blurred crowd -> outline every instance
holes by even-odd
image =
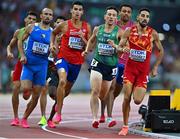
[[[23,20],[26,15],[27,11],[32,10],[38,12],[45,7],[51,7],[54,11],[55,17],[60,15],[64,16],[68,18],[69,14],[70,4],[64,1],[60,0],[51,0],[53,1],[45,0],[25,0],[27,1],[21,0],[1,0],[0,3],[0,50],[1,48],[0,55],[1,55],[0,60],[0,88],[2,92],[9,92],[11,89],[11,81],[10,74],[15,64],[17,59],[11,60],[13,61],[8,61],[6,57],[6,48],[13,35],[14,31],[19,28],[24,26]],[[159,76],[154,79],[149,79],[152,81],[149,85],[149,89],[174,89],[180,87],[180,41],[180,37],[179,33],[172,33],[164,32],[165,38],[162,42],[165,49],[165,55],[161,66],[159,69]],[[91,17],[86,12],[87,16],[87,20],[94,26],[102,23],[102,17],[95,16]],[[152,57],[152,64],[153,64],[155,56],[157,56],[155,51]],[[17,57],[17,50],[15,47],[14,52]],[[86,85],[84,90],[89,90]],[[85,78],[88,78],[88,76],[81,76]],[[91,62],[88,58],[87,63]],[[85,70],[88,68],[82,68]],[[83,74],[83,69],[81,73]]]

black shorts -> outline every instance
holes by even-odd
[[[58,75],[57,70],[48,69],[47,78],[48,86],[53,86],[58,87],[59,79]]]
[[[93,59],[91,63],[91,70],[97,71],[101,73],[103,77],[103,80],[111,81],[112,80],[116,77],[117,71],[117,69],[118,71],[117,66],[112,66],[106,65],[97,61],[98,60]]]

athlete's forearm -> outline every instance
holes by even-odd
[[[93,50],[93,49],[95,45],[94,41],[96,40],[93,41],[93,39],[91,39],[87,42],[87,46],[85,51],[88,53]]]
[[[82,38],[85,44],[87,45],[88,41],[91,37],[92,33],[91,31],[91,27],[88,23],[88,26],[87,31],[88,29],[87,40],[83,35],[82,37],[84,38]]]
[[[125,49],[126,43],[126,39],[122,39],[121,41],[120,39],[119,45],[115,45],[117,46],[115,47],[118,52],[124,52],[126,48]]]
[[[128,37],[130,33],[130,30],[128,28],[123,34],[122,36],[121,34],[121,38],[118,46],[118,49],[123,51],[124,46],[125,47],[128,40]]]
[[[87,42],[87,46],[85,52],[87,52],[87,53],[93,50],[96,45],[96,36],[98,29],[96,26],[93,31],[93,34],[92,35]],[[91,32],[89,35],[90,37]]]
[[[123,50],[124,48],[119,45],[115,45],[115,47],[118,53],[119,52],[123,52]]]
[[[158,49],[159,50],[159,54],[154,65],[154,67],[158,67],[156,66],[160,65],[161,62],[163,58],[164,54],[164,49],[159,39],[158,33],[155,31],[153,31],[153,37],[155,45]]]
[[[54,33],[55,32],[52,32],[50,40],[50,46],[54,46],[55,44],[55,37],[56,37]]]
[[[87,41],[83,35],[82,37],[81,37],[83,42],[84,42],[85,45],[87,45]]]
[[[8,54],[12,52],[12,50],[9,44],[7,47],[7,52]]]
[[[164,48],[160,49],[159,54],[154,65],[154,67],[158,67],[160,64],[163,58],[164,54],[164,49],[162,49]]]
[[[17,39],[13,38],[10,42],[8,46],[7,47],[7,52],[11,52],[12,51],[12,47],[14,47],[17,42]]]
[[[24,53],[23,46],[23,42],[21,38],[19,41],[18,39],[18,50],[21,56],[22,56],[26,55]]]

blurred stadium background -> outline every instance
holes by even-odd
[[[144,7],[148,7],[152,11],[152,15],[150,25],[154,28],[159,32],[160,38],[165,49],[165,55],[162,63],[159,69],[159,74],[157,78],[151,79],[149,85],[148,90],[153,89],[168,89],[173,90],[176,88],[180,87],[180,0],[80,0],[84,3],[85,9],[85,15],[83,18],[89,22],[93,26],[98,25],[103,23],[103,17],[105,8],[110,5],[115,5],[118,9],[121,3],[126,3],[131,4],[134,8],[132,17],[135,21],[139,8]],[[26,15],[27,11],[32,10],[39,12],[45,7],[49,7],[53,9],[56,16],[62,16],[69,17],[69,12],[71,4],[74,0],[1,0],[0,3],[0,56],[0,92],[6,93],[11,91],[12,87],[10,76],[11,71],[16,63],[17,59],[11,60],[13,61],[8,61],[6,57],[6,48],[15,30],[19,28],[24,26],[23,20]],[[83,91],[87,92],[90,90],[89,79],[89,74],[87,70],[89,64],[92,56],[91,54],[87,59],[86,63],[83,66],[79,77],[72,90],[76,92]],[[151,63],[153,64],[155,57],[155,53],[153,53]],[[14,52],[17,56],[17,50],[15,47]]]

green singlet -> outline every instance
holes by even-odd
[[[101,25],[100,27],[99,25],[99,29],[97,35],[97,42],[96,46],[95,53],[94,57],[97,61],[109,66],[116,66],[118,62],[118,56],[115,48],[108,44],[107,40],[113,40],[115,44],[117,44],[118,46],[119,41],[117,37],[118,30],[119,30],[118,26],[115,26],[113,30],[111,31],[113,32],[107,33],[103,30],[105,30],[105,25]]]

